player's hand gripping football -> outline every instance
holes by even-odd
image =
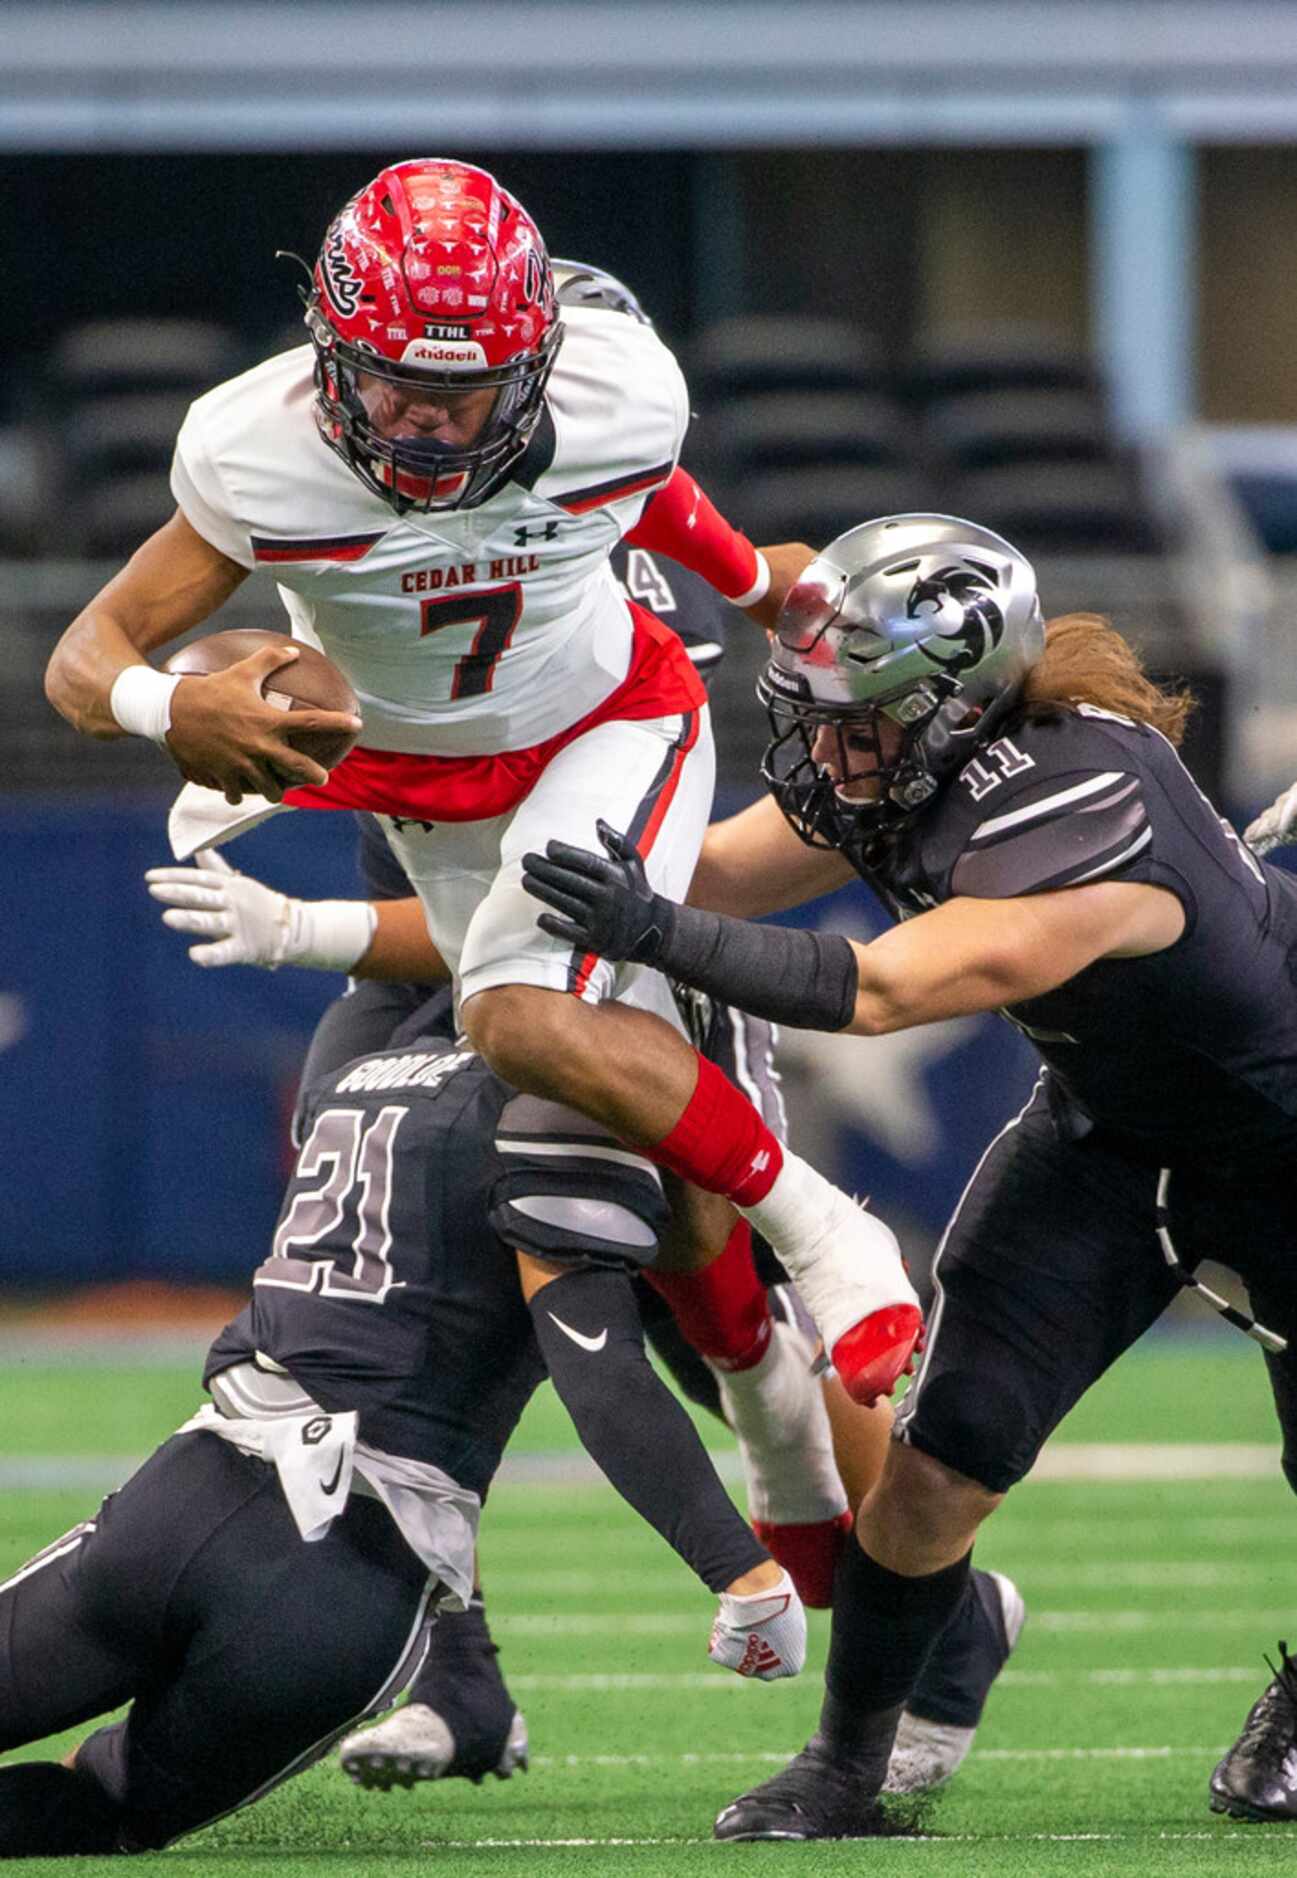
[[[1284,792],[1245,829],[1244,839],[1248,847],[1257,855],[1265,855],[1275,848],[1297,840],[1297,782]]]
[[[307,731],[343,732],[358,730],[360,721],[350,714],[316,709],[298,709],[288,713],[261,694],[269,675],[298,659],[298,651],[287,641],[283,647],[268,647],[219,671],[181,680],[174,693],[166,745],[186,780],[221,791],[233,805],[249,792],[280,802],[286,787],[324,784],[329,772],[293,745],[291,738]]]
[[[630,839],[599,818],[595,827],[609,859],[560,841],[549,841],[545,856],[532,852],[524,855],[523,887],[556,911],[538,915],[538,926],[548,933],[609,960],[654,963],[674,919],[674,903],[654,893],[647,880],[640,854]]]

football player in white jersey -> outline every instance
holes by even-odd
[[[919,1308],[891,1232],[781,1146],[752,1105],[678,1030],[664,980],[635,966],[615,966],[538,931],[521,884],[521,855],[553,838],[590,848],[601,818],[627,831],[645,856],[651,887],[671,899],[686,892],[710,808],[713,763],[704,691],[682,647],[619,594],[606,564],[613,542],[636,528],[767,622],[809,551],[762,557],[716,517],[676,464],[689,413],[676,362],[651,329],[597,307],[557,310],[545,247],[525,210],[483,170],[425,158],[389,167],[345,206],[328,229],[306,303],[311,346],[280,355],[198,399],[179,434],[172,480],[179,510],[68,628],[50,660],[46,693],[68,720],[91,735],[148,734],[165,745],[194,789],[181,816],[205,844],[285,805],[373,810],[424,904],[431,938],[456,975],[464,1028],[493,1069],[527,1092],[568,1102],[704,1191],[725,1196],[771,1241],[807,1301],[846,1388],[861,1402],[890,1393],[921,1335]],[[349,676],[360,702],[364,739],[329,776],[291,748],[284,716],[260,696],[263,680],[293,652],[268,651],[202,680],[154,672],[144,656],[203,622],[256,565],[274,565],[296,638],[322,648]],[[296,713],[293,728],[348,726],[347,718]]]

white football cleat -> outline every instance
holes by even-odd
[[[371,1728],[357,1730],[344,1739],[339,1750],[340,1768],[360,1787],[388,1792],[394,1785],[406,1788],[455,1773],[457,1746],[454,1735],[443,1717],[427,1705],[411,1701]],[[501,1780],[528,1767],[529,1741],[523,1713],[515,1710],[497,1763],[490,1770]],[[480,1783],[482,1773],[468,1775]]]
[[[793,1282],[819,1331],[846,1393],[865,1407],[891,1394],[921,1344],[923,1324],[918,1298],[908,1277],[897,1239],[884,1222],[840,1191],[797,1155],[786,1151],[780,1173],[763,1201],[737,1209],[767,1238]]]
[[[707,1652],[712,1660],[742,1676],[768,1681],[794,1676],[804,1667],[807,1648],[807,1628],[804,1608],[786,1571],[781,1582],[770,1591],[744,1595],[720,1594]]]
[[[737,1437],[746,1485],[749,1516],[759,1540],[791,1575],[802,1602],[816,1609],[831,1605],[834,1571],[843,1536],[851,1524],[847,1498],[834,1458],[831,1429],[820,1383],[812,1371],[818,1340],[808,1317],[799,1317],[791,1286],[772,1289],[772,1335],[758,1363],[740,1371],[714,1369],[726,1420]]]
[[[928,1791],[944,1783],[956,1772],[970,1752],[978,1725],[961,1726],[915,1714],[908,1707],[901,1716],[883,1791],[889,1794],[910,1794]],[[980,1710],[995,1679],[1019,1639],[1026,1617],[1026,1605],[1014,1582],[999,1572],[978,1573],[985,1593],[983,1605],[988,1621],[983,1640],[960,1665],[960,1679],[966,1683],[966,1695]],[[933,1653],[941,1651],[940,1640]]]

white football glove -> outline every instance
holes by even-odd
[[[250,965],[273,969],[284,963],[343,973],[355,965],[371,943],[377,923],[376,911],[368,901],[305,901],[286,896],[233,869],[216,850],[199,849],[193,866],[158,867],[146,871],[149,893],[168,907],[162,921],[174,930],[204,936],[206,942],[189,947],[191,961],[203,968]]]
[[[790,1575],[786,1574],[772,1591],[742,1595],[721,1592],[707,1650],[712,1660],[744,1677],[768,1681],[798,1675],[804,1666],[807,1650],[807,1626],[805,1612]]]
[[[1297,783],[1294,783],[1249,825],[1244,832],[1244,841],[1255,854],[1263,855],[1275,848],[1297,839]]]

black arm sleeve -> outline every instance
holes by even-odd
[[[660,900],[654,903],[668,912],[651,962],[667,974],[749,1014],[799,1028],[835,1031],[848,1027],[854,1015],[858,985],[858,967],[852,943],[840,935],[824,935],[804,929],[758,924]]]
[[[625,1273],[585,1268],[564,1274],[535,1293],[529,1307],[550,1376],[584,1446],[617,1491],[662,1536],[710,1589],[718,1592],[769,1557],[728,1496],[687,1413],[649,1364],[631,1282]]]

